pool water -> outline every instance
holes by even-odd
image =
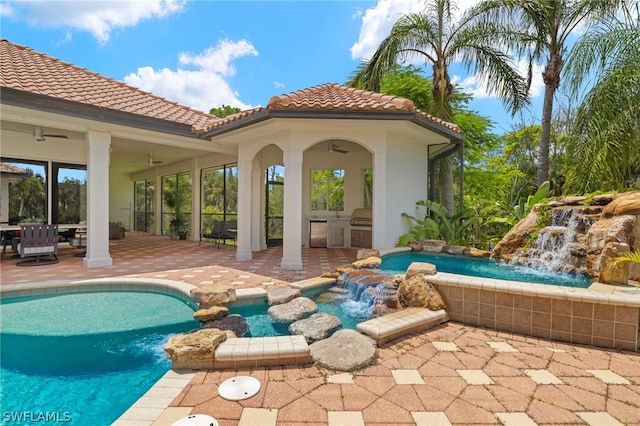
[[[315,301],[318,306],[318,312],[324,312],[338,317],[342,323],[342,328],[346,328],[355,329],[357,324],[372,317],[371,301],[367,300],[351,300],[347,292],[341,292],[340,289],[331,289],[335,291],[318,291],[305,295]],[[242,316],[247,320],[250,335],[243,337],[264,337],[290,335],[288,328],[290,324],[277,323],[273,321],[267,313],[269,305],[265,304],[256,304],[234,307],[230,307],[229,314],[237,314]]]
[[[1,349],[1,424],[53,424],[106,425],[112,423],[172,367],[163,349],[169,336],[199,327],[198,322],[192,319],[194,309],[184,301],[170,295],[157,293],[118,291],[62,294],[54,296],[3,298],[0,341]]]
[[[567,273],[552,272],[547,270],[535,268],[509,265],[500,263],[490,259],[419,252],[407,252],[384,256],[382,260],[381,269],[392,274],[404,274],[412,262],[428,262],[436,265],[437,271],[478,277],[491,278],[514,281],[520,281],[541,284],[548,284],[564,286],[586,288],[592,283],[592,279],[587,276]]]

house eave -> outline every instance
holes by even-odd
[[[165,133],[198,139],[198,135],[193,132],[190,124],[177,123],[173,121],[154,118],[138,114],[126,112],[48,96],[6,87],[0,87],[0,95],[1,103],[11,106],[30,109],[77,118],[85,119]]]
[[[460,144],[464,139],[462,135],[446,127],[426,118],[421,117],[412,112],[357,111],[344,111],[332,110],[328,111],[306,110],[267,110],[266,109],[257,113],[200,134],[202,138],[212,138],[218,136],[260,123],[270,119],[281,118],[322,119],[378,120],[385,120],[408,121],[427,129],[444,137],[450,140],[452,144]]]

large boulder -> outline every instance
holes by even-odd
[[[315,363],[319,366],[333,370],[342,371],[352,371],[366,366],[371,364],[377,355],[377,347],[375,341],[368,337],[352,329],[344,329],[336,331],[331,337],[318,341],[310,345],[310,353]]]
[[[370,257],[380,257],[380,251],[376,249],[371,249],[366,248],[362,249],[358,249],[357,253],[356,254],[356,260],[361,260],[366,259]]]
[[[242,337],[246,335],[249,331],[249,326],[247,321],[242,315],[230,315],[207,322],[202,325],[202,328],[216,328],[222,330],[228,330],[234,333],[238,337]]]
[[[201,287],[195,288],[190,291],[190,296],[193,301],[198,304],[200,308],[208,308],[214,306],[218,306],[225,305],[236,300],[236,294],[235,289],[224,286],[203,286]]]
[[[382,262],[381,258],[377,256],[372,256],[367,258],[353,262],[352,266],[356,269],[379,269]]]
[[[339,318],[333,315],[322,312],[320,313],[316,313],[305,319],[294,322],[289,327],[289,331],[293,334],[304,336],[308,343],[312,343],[319,340],[325,339],[341,327],[342,324]]]
[[[423,240],[421,243],[423,251],[431,253],[439,253],[443,252],[446,245],[446,242],[442,240]]]
[[[214,320],[228,315],[229,309],[223,306],[213,306],[209,308],[198,309],[193,315],[193,317],[201,322],[206,322]]]
[[[625,215],[640,215],[640,191],[635,191],[621,194],[605,207],[602,213],[603,217],[611,217]]]
[[[491,257],[497,259],[511,259],[518,250],[525,246],[536,229],[536,224],[538,215],[536,209],[532,209],[532,211],[523,219],[514,226],[492,250]]]
[[[421,274],[413,276],[399,285],[398,292],[398,298],[401,304],[405,307],[420,307],[427,308],[434,311],[446,308],[445,302],[433,285],[428,282],[425,274]]]
[[[639,247],[640,241],[640,223],[638,216],[626,215],[602,219],[593,224],[586,235],[587,271],[590,275],[598,276],[601,266],[601,253],[608,244],[613,243],[622,243],[629,244],[631,248]]]
[[[629,262],[613,262],[616,258],[630,252],[630,249],[628,244],[614,242],[609,242],[602,251],[600,259],[600,265],[598,280],[601,283],[623,285],[627,283],[629,272]]]
[[[426,262],[412,262],[407,269],[405,276],[405,279],[408,279],[416,275],[423,274],[429,275],[433,275],[437,273],[436,265]]]
[[[281,288],[275,288],[267,290],[267,299],[269,305],[277,305],[287,303],[296,298],[301,296],[301,290],[288,287],[283,287]]]
[[[197,368],[204,363],[213,361],[215,349],[228,338],[237,337],[231,332],[212,328],[210,329],[199,329],[193,332],[181,335],[172,336],[165,345],[164,349],[168,357],[172,362],[174,368],[186,368],[193,367]]]
[[[314,313],[318,310],[317,304],[311,299],[304,297],[299,297],[285,304],[271,306],[268,310],[268,313],[272,320],[281,323],[291,323],[307,317]]]

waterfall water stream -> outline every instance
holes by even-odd
[[[380,271],[368,273],[362,276],[351,274],[345,274],[341,280],[342,285],[348,293],[348,297],[342,304],[343,310],[352,316],[362,318],[371,318],[374,306],[382,304],[384,300],[389,294],[390,290],[386,283],[390,275]]]
[[[518,264],[555,271],[571,272],[579,267],[584,257],[577,240],[580,234],[591,226],[592,220],[581,214],[575,209],[559,209],[553,212],[551,225],[545,227],[539,230],[537,236],[528,249],[523,250],[522,256],[517,259]]]

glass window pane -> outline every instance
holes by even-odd
[[[311,210],[316,211],[344,211],[344,169],[311,169]]]
[[[372,196],[373,194],[373,171],[370,167],[363,170],[363,194],[362,207],[365,208],[371,209],[373,204]]]
[[[86,205],[87,195],[87,173],[85,168],[67,167],[60,166],[60,167],[54,167],[54,171],[57,168],[57,222],[61,224],[76,224],[87,219],[86,213],[87,211]]]
[[[190,229],[191,213],[191,175],[187,172],[174,175],[163,176],[161,180],[162,190],[162,204],[163,208],[162,215],[162,235],[168,235],[185,232],[188,233]]]
[[[135,231],[150,232],[154,229],[154,217],[155,183],[155,179],[153,178],[135,182],[134,187],[134,227]]]
[[[3,162],[12,166],[16,167],[25,171],[25,174],[15,174],[8,182],[8,218],[2,217],[2,221],[8,221],[9,223],[16,224],[22,222],[43,222],[47,220],[47,177],[46,168],[44,163],[18,162],[9,162],[5,160]]]

